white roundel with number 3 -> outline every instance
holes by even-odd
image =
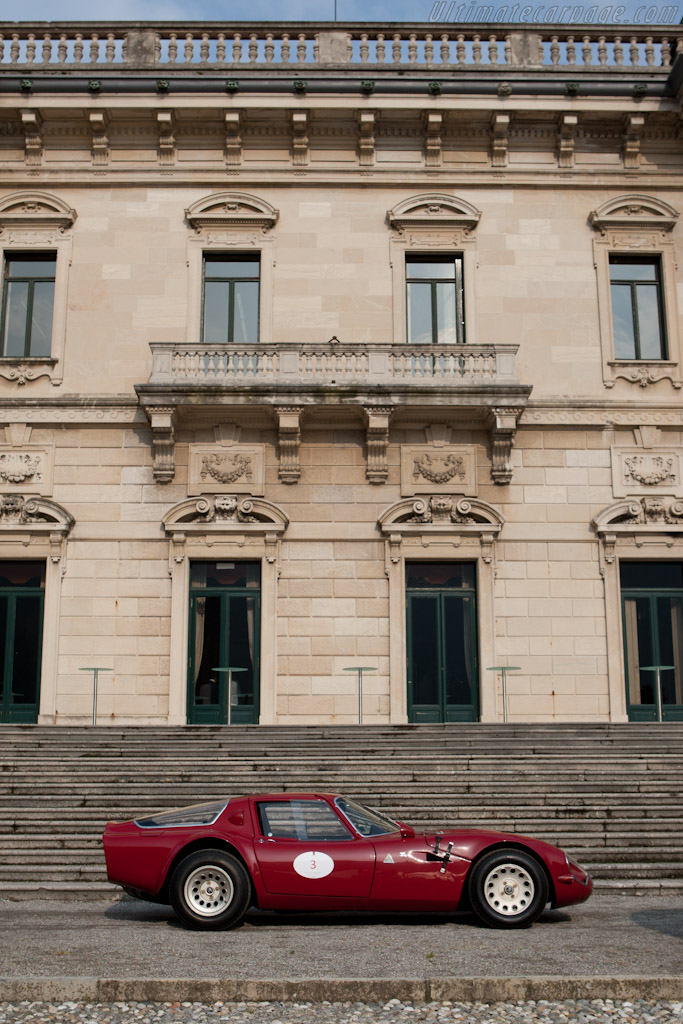
[[[305,878],[314,879],[324,878],[332,872],[334,868],[334,861],[330,856],[322,852],[314,851],[307,851],[296,857],[293,863],[294,870],[301,876]]]

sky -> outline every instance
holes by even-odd
[[[516,4],[517,10],[511,15],[516,0],[372,0],[336,0],[336,12],[338,21],[367,22],[431,22],[442,26],[470,21],[560,22],[564,24],[589,23],[604,25],[636,23],[640,25],[679,24],[683,16],[683,0],[667,3],[660,0],[582,0],[527,0]],[[228,23],[232,21],[310,21],[320,23],[334,20],[335,0],[137,0],[100,0],[96,5],[90,0],[21,0],[21,4],[0,0],[0,22],[15,20],[19,11],[21,21],[140,21],[214,21]],[[477,17],[477,8],[488,8],[489,14]],[[498,12],[508,12],[507,16],[495,17]]]

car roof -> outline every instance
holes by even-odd
[[[249,794],[248,798],[254,800],[290,800],[295,799],[299,800],[322,799],[327,801],[336,799],[338,794],[323,793],[315,792],[296,793],[286,792],[275,792],[271,793]]]

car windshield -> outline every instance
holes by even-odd
[[[160,812],[144,818],[135,820],[135,824],[142,828],[159,828],[211,824],[216,821],[219,816],[228,804],[227,799],[208,803],[200,804],[165,812]]]
[[[373,836],[391,833],[399,831],[396,823],[374,811],[352,800],[339,797],[335,801],[336,806],[352,825],[357,832],[364,836]]]

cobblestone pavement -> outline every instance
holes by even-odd
[[[393,999],[385,1004],[340,1002],[304,1003],[261,1002],[237,1003],[152,1003],[120,1002],[108,1004],[64,1003],[0,1003],[0,1024],[143,1024],[213,1024],[220,1021],[236,1024],[381,1024],[407,1022],[425,1024],[537,1024],[676,1024],[683,1021],[683,1002],[587,1000],[556,1002],[492,1003],[404,1003]]]

